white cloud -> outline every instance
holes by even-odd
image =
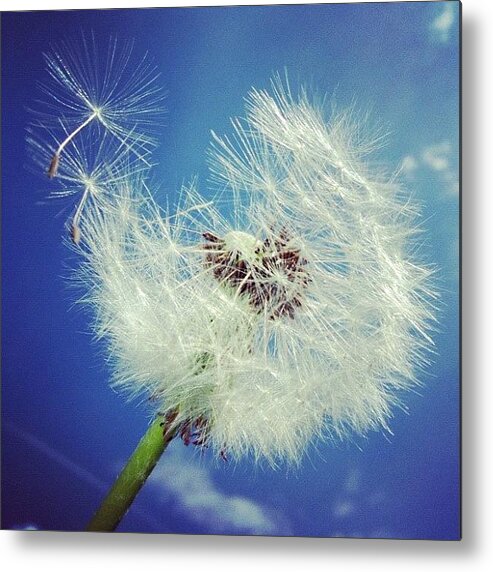
[[[170,447],[150,478],[149,483],[162,492],[164,501],[174,500],[187,517],[199,524],[207,524],[208,529],[213,533],[280,534],[279,526],[265,508],[249,499],[241,496],[231,496],[221,491],[214,482],[208,469],[195,460],[187,458],[179,447]]]
[[[423,163],[438,174],[439,178],[443,183],[448,192],[459,193],[459,180],[457,168],[454,164],[456,158],[450,141],[442,141],[444,142],[429,146],[423,149],[421,156]]]
[[[346,479],[344,485],[345,490],[350,493],[356,493],[360,489],[361,483],[361,472],[358,468],[354,468],[349,471]]]
[[[431,25],[431,29],[433,33],[433,37],[438,41],[445,44],[449,39],[451,30],[455,20],[455,3],[449,2],[443,2],[442,11],[436,16]]]
[[[416,158],[412,155],[408,155],[403,158],[403,159],[401,163],[401,170],[407,175],[411,175],[418,168],[419,164]]]
[[[340,518],[347,517],[354,513],[355,507],[353,503],[349,501],[341,501],[336,502],[333,508],[333,514],[336,518]]]
[[[444,141],[424,147],[418,154],[405,156],[401,163],[401,170],[408,179],[415,180],[419,169],[422,168],[433,171],[441,182],[447,191],[454,193],[458,193],[459,189],[459,180],[457,168],[456,153],[450,141],[445,139]]]
[[[424,163],[434,170],[444,172],[450,168],[451,150],[452,151],[451,145],[449,141],[443,141],[441,143],[427,147],[423,150],[421,156]]]

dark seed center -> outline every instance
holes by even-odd
[[[261,241],[245,233],[231,233],[221,238],[209,232],[203,234],[205,241],[204,248],[206,252],[205,261],[206,266],[211,269],[213,276],[221,283],[226,284],[243,296],[247,296],[251,305],[260,313],[266,313],[270,319],[286,316],[294,318],[296,308],[302,307],[304,291],[311,281],[307,269],[307,261],[301,254],[299,249],[291,245],[291,237],[284,229],[274,238],[267,238]]]

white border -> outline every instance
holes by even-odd
[[[493,31],[486,26],[491,22],[492,2],[481,0],[465,0],[463,7],[463,91],[463,161],[463,272],[464,280],[463,303],[463,403],[464,417],[463,466],[464,470],[463,523],[464,540],[460,543],[420,541],[212,537],[150,535],[17,532],[0,531],[0,560],[4,570],[66,572],[108,571],[137,572],[153,570],[195,572],[242,570],[304,571],[331,570],[338,572],[364,571],[374,567],[379,571],[404,572],[419,569],[450,572],[487,569],[493,560],[492,517],[493,510],[492,431],[493,378],[490,355],[492,351],[490,324],[492,314],[493,286],[490,273],[493,247],[493,177],[489,166],[493,163],[492,127],[492,77]],[[2,11],[39,9],[137,7],[136,2],[105,0],[101,3],[89,0],[53,1],[41,4],[33,1],[3,0]],[[196,0],[192,2],[145,2],[145,6],[193,6],[241,4],[246,2],[216,2]],[[248,3],[268,5],[273,1]],[[283,4],[300,3],[287,0]]]

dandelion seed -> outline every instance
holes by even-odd
[[[97,191],[97,187],[91,179],[88,179],[85,183],[85,188],[72,220],[71,227],[71,236],[74,244],[78,245],[80,241],[81,236],[81,232],[79,224],[81,216],[83,209],[87,202],[92,191],[94,195]]]
[[[52,158],[50,164],[47,175],[48,174],[49,178],[53,178],[57,173],[60,159],[59,154],[55,153]]]
[[[95,35],[82,35],[72,43],[63,42],[50,53],[45,55],[49,79],[40,87],[47,97],[33,114],[35,118],[30,133],[29,140],[37,161],[44,168],[48,165],[47,175],[51,179],[62,177],[63,190],[58,195],[66,196],[72,192],[67,187],[67,180],[82,189],[82,197],[77,206],[70,229],[73,242],[78,244],[80,240],[79,219],[92,192],[84,181],[100,179],[102,170],[116,172],[125,169],[128,174],[150,167],[149,154],[156,142],[150,134],[159,123],[162,115],[163,91],[157,83],[158,73],[147,57],[139,59],[133,57],[133,44],[110,39],[105,49],[97,45]],[[132,167],[124,168],[124,161]],[[46,145],[46,140],[52,141],[51,145]]]
[[[58,147],[54,154],[49,166],[48,173],[49,178],[53,178],[57,173],[60,160],[60,156],[65,146],[85,127],[98,116],[98,112],[95,111],[78,127],[68,135]]]

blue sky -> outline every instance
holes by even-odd
[[[125,401],[108,386],[108,371],[102,349],[91,340],[88,316],[74,307],[75,295],[65,279],[76,260],[61,242],[71,201],[46,201],[50,185],[29,161],[24,132],[37,96],[37,84],[45,75],[42,53],[58,40],[80,37],[80,32],[90,30],[104,40],[109,34],[135,40],[135,54],[148,53],[159,68],[168,112],[160,139],[153,179],[160,186],[158,197],[172,202],[179,185],[196,174],[201,190],[208,192],[206,155],[211,132],[228,133],[230,117],[243,114],[244,97],[251,87],[265,88],[274,72],[286,69],[293,83],[304,83],[319,94],[327,93],[338,109],[352,105],[370,114],[371,122],[387,132],[387,144],[372,160],[401,171],[402,181],[423,207],[424,255],[438,266],[438,281],[442,294],[435,356],[419,393],[405,396],[410,415],[397,411],[392,422],[393,436],[373,433],[352,443],[319,445],[299,468],[274,471],[244,462],[233,466],[196,453],[175,441],[118,530],[133,531],[238,534],[258,534],[455,539],[459,535],[458,444],[459,383],[458,371],[458,2],[397,3],[377,4],[185,9],[2,13],[2,147],[3,151],[2,192],[3,305],[2,310],[2,418],[3,528],[82,530],[102,495],[145,430],[148,418],[145,408]]]

